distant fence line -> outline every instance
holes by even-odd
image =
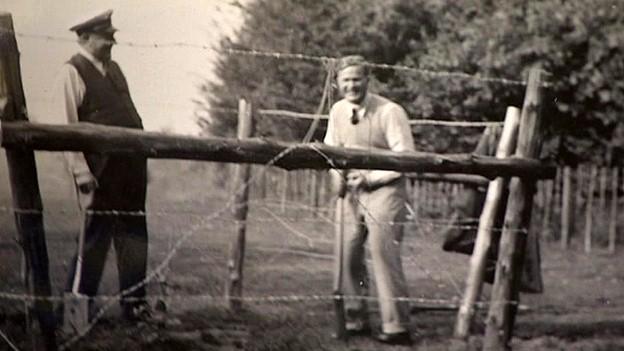
[[[563,249],[581,245],[584,251],[588,253],[597,248],[606,248],[611,253],[615,252],[622,220],[618,216],[618,211],[624,200],[624,170],[587,164],[575,167],[563,166],[558,168],[556,178],[551,180],[542,180],[537,183],[534,212],[531,230],[539,232],[544,240],[560,242]],[[313,214],[322,213],[324,207],[329,211],[332,196],[329,186],[329,174],[323,170],[295,170],[289,171],[273,168],[265,171],[250,189],[252,198],[273,199],[284,212],[293,202],[314,208]],[[451,178],[441,174],[432,175],[415,173],[409,175],[409,202],[412,207],[414,219],[432,218],[439,219],[449,218],[456,204],[456,200],[467,184],[487,187],[487,180],[478,176]],[[254,165],[251,170],[253,174],[260,172],[262,167]]]

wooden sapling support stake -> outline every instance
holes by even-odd
[[[591,173],[589,179],[589,186],[586,204],[585,222],[584,241],[584,249],[585,253],[591,253],[592,245],[593,214],[594,195],[596,184],[596,178],[598,174],[597,166],[593,165],[591,168]]]
[[[563,170],[563,179],[562,194],[561,201],[562,199],[561,222],[561,244],[563,248],[566,248],[568,243],[571,232],[572,224],[572,218],[573,208],[572,203],[573,199],[572,192],[572,172],[570,166],[565,166]]]
[[[225,295],[231,310],[240,310],[242,307],[243,267],[245,251],[246,237],[246,221],[248,209],[248,202],[250,169],[251,165],[247,164],[238,164],[236,168],[235,176],[234,180],[235,184],[233,191],[235,192],[234,209],[233,208],[236,225],[236,234],[230,244],[228,263],[227,267],[228,271],[228,279],[226,284]],[[239,101],[239,107],[237,137],[241,139],[252,137],[253,132],[253,118],[252,105],[241,98]]]
[[[486,321],[486,330],[483,350],[496,351],[507,349],[511,338],[515,317],[519,303],[519,287],[530,220],[536,180],[532,179],[513,177],[510,182],[510,192],[507,204],[503,229],[501,238],[494,282],[492,290],[490,307]],[[518,141],[515,156],[534,158],[539,157],[542,142],[540,112],[543,98],[542,91],[542,79],[543,71],[537,68],[530,70],[522,112]]]
[[[476,240],[470,262],[470,266],[467,278],[465,292],[458,313],[453,336],[458,339],[464,339],[468,337],[475,310],[475,303],[480,293],[483,282],[488,252],[491,244],[492,232],[497,216],[506,183],[504,178],[499,177],[489,183],[485,203],[480,217]],[[515,148],[520,117],[519,109],[509,106],[506,113],[502,135],[496,151],[496,158],[508,157]]]
[[[576,178],[576,182],[575,187],[576,185],[575,203],[574,210],[575,218],[582,218],[583,200],[583,190],[585,174],[585,167],[579,164],[577,168]],[[562,243],[562,249],[567,249],[570,243],[571,242]],[[581,228],[581,225],[574,221],[575,225],[574,228]]]
[[[619,169],[615,166],[612,171],[611,193],[611,197],[609,225],[609,233],[608,248],[608,252],[612,254],[615,253],[616,238],[617,232],[617,219],[618,197],[618,177]]]

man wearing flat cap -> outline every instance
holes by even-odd
[[[71,264],[66,290],[70,291],[77,281],[79,293],[92,297],[97,294],[108,250],[112,242],[116,252],[120,290],[124,292],[122,296],[123,315],[128,319],[135,320],[147,317],[149,313],[145,299],[145,287],[140,284],[146,277],[147,251],[147,228],[144,214],[147,182],[147,160],[144,156],[90,153],[67,153],[69,169],[74,178],[81,209],[87,212],[83,229],[84,243]],[[55,100],[58,115],[63,117],[67,123],[85,122],[136,129],[143,129],[142,121],[131,98],[125,77],[117,63],[111,59],[111,49],[115,42],[114,34],[116,30],[111,23],[112,10],[69,28],[78,35],[79,51],[61,68]],[[77,277],[77,263],[79,256],[82,260],[81,272]]]
[[[405,202],[407,198],[405,179],[400,172],[381,170],[357,170],[341,171],[331,170],[333,182],[339,196],[336,208],[337,223],[343,222],[343,244],[335,247],[344,247],[342,265],[342,291],[345,296],[365,296],[368,292],[368,276],[365,262],[364,243],[368,239],[382,322],[380,333],[375,335],[376,339],[384,343],[410,345],[412,341],[408,328],[409,322],[408,290],[402,266],[400,252],[403,233],[403,224],[406,220]],[[336,68],[338,89],[342,98],[331,107],[324,143],[328,145],[369,150],[383,149],[401,152],[414,150],[414,144],[405,109],[384,97],[368,92],[369,66],[361,56],[354,55],[340,59]],[[345,303],[346,329],[347,335],[369,334],[370,330],[365,299],[346,298]]]

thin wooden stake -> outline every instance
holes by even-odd
[[[480,217],[475,246],[470,261],[470,268],[467,276],[465,292],[459,309],[454,331],[454,338],[464,339],[468,337],[475,310],[474,306],[477,299],[480,294],[483,282],[487,257],[490,248],[493,228],[495,224],[506,183],[504,178],[499,177],[489,183],[485,203]],[[520,112],[518,108],[508,106],[503,130],[496,154],[497,159],[507,157],[515,150],[520,117]]]
[[[584,203],[583,190],[585,175],[586,171],[584,165],[578,165],[576,179],[577,177],[576,185],[575,208],[575,218],[579,221],[574,223],[576,228],[582,228],[582,218],[583,220],[582,211]]]
[[[572,216],[572,183],[571,170],[570,166],[565,166],[563,170],[563,179],[562,195],[561,199],[562,203],[561,218],[561,246],[565,249],[567,245],[570,235],[571,224]]]
[[[230,245],[228,264],[228,279],[225,291],[225,296],[231,310],[239,310],[242,308],[243,268],[246,239],[246,221],[248,209],[249,180],[250,176],[250,165],[246,164],[240,164],[236,166],[234,193],[235,191],[234,210],[234,216],[236,223],[236,235],[233,239]],[[239,139],[251,137],[253,133],[253,118],[252,105],[241,98],[239,102],[238,128],[237,135]]]
[[[611,189],[611,198],[609,226],[609,235],[608,250],[611,254],[615,253],[616,242],[617,228],[617,219],[618,197],[618,183],[619,185],[618,177],[618,173],[619,169],[615,166],[612,170]]]
[[[600,171],[599,194],[599,210],[600,216],[598,217],[602,220],[605,216],[606,204],[606,199],[607,185],[608,181],[607,179],[608,175],[607,174],[608,172],[607,167],[600,167]]]
[[[421,206],[422,202],[422,182],[417,180],[415,180],[412,189],[412,202],[414,205],[414,220],[417,221],[420,219]]]
[[[281,205],[281,210],[282,214],[284,214],[286,210],[286,204],[288,197],[288,193],[290,186],[290,174],[288,171],[284,171],[283,174],[282,184]]]
[[[545,180],[544,183],[544,202],[542,224],[542,238],[550,238],[552,234],[551,225],[551,218],[553,198],[553,190],[555,181],[551,180]]]
[[[593,165],[591,168],[591,174],[589,178],[589,188],[588,192],[586,209],[585,220],[584,245],[584,249],[585,253],[590,254],[592,247],[593,206],[594,195],[596,183],[596,179],[598,175],[598,171],[597,166]]]
[[[562,205],[562,185],[563,171],[563,167],[557,167],[557,170],[554,183],[553,192],[552,217],[556,219],[558,215],[561,219]],[[550,231],[549,232],[549,238],[554,241],[558,239],[556,231],[551,227],[549,227]]]

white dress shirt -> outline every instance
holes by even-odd
[[[79,122],[78,109],[82,104],[86,91],[86,85],[75,67],[69,63],[65,63],[61,68],[57,79],[54,91],[53,106],[53,113],[56,117],[54,122],[63,124]],[[92,176],[84,156],[82,152],[66,152],[65,156],[68,168],[70,172],[74,177],[77,184],[81,184],[85,181],[89,180]],[[103,76],[107,76],[104,64],[84,49],[81,46],[78,53],[88,59]]]

